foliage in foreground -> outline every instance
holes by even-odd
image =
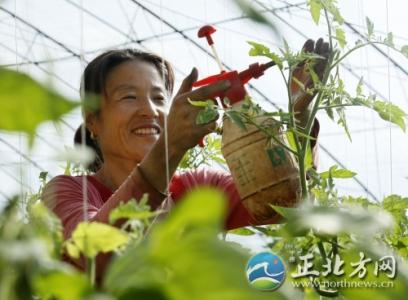
[[[96,223],[80,223],[69,241],[65,242],[65,247],[74,257],[80,253],[92,260],[100,253],[115,250],[118,256],[110,266],[100,287],[92,286],[93,278],[88,278],[64,263],[58,261],[62,243],[60,222],[40,202],[30,203],[28,216],[31,221],[27,223],[22,222],[18,215],[17,199],[13,199],[2,213],[0,223],[0,263],[1,269],[0,278],[2,299],[27,299],[34,295],[46,300],[52,297],[59,299],[206,299],[278,299],[283,298],[277,293],[271,295],[259,292],[251,288],[246,281],[244,269],[249,253],[236,244],[221,240],[218,236],[223,227],[226,202],[220,192],[210,189],[203,189],[190,194],[171,213],[165,221],[151,225],[151,218],[155,216],[148,209],[133,201],[119,207],[112,213],[128,220],[118,229],[109,225]],[[149,233],[144,239],[139,238],[149,229]]]

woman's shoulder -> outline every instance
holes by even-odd
[[[203,167],[198,169],[185,171],[177,172],[174,179],[181,181],[186,185],[191,186],[199,184],[218,185],[220,181],[231,180],[231,174],[225,170],[215,169],[207,167]]]
[[[41,198],[44,204],[52,210],[54,209],[57,204],[61,199],[65,199],[67,195],[71,196],[73,192],[77,191],[81,192],[81,187],[77,181],[76,176],[63,175],[59,175],[52,178],[45,186],[42,192]]]
[[[72,203],[77,202],[82,202],[84,191],[84,186],[86,186],[87,193],[87,197],[90,202],[101,202],[101,197],[98,189],[94,185],[94,183],[88,178],[91,176],[78,176],[62,175],[58,175],[53,178],[47,183],[42,192],[42,199],[44,203],[50,207],[54,207],[57,203],[68,202]]]
[[[60,188],[69,187],[74,187],[74,186],[78,187],[82,185],[81,183],[85,177],[86,176],[79,176],[63,175],[59,175],[54,177],[46,184],[45,189],[55,188],[56,187]]]
[[[81,180],[84,176],[59,175],[52,178],[45,186],[42,192],[42,199],[44,200],[52,198],[59,195],[63,195],[69,193],[69,194],[76,193],[82,193],[82,187]]]

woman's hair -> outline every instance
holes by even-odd
[[[83,73],[81,85],[81,99],[83,103],[84,110],[84,115],[88,112],[90,107],[92,107],[92,103],[86,103],[91,101],[95,102],[95,97],[105,94],[106,81],[109,74],[115,67],[123,63],[131,61],[141,61],[151,63],[157,70],[164,80],[166,90],[171,95],[173,91],[174,83],[174,73],[170,63],[159,56],[155,54],[134,49],[124,49],[122,50],[110,50],[98,56],[88,64]],[[97,141],[91,137],[90,131],[85,126],[85,144],[93,149],[96,156],[93,162],[85,167],[92,172],[96,172],[101,166],[103,162],[103,158],[102,153]],[[83,140],[82,134],[84,123],[75,131],[74,144],[82,144]],[[100,109],[95,109],[92,113],[98,114]]]

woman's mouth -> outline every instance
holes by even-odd
[[[151,126],[147,127],[143,127],[137,128],[133,130],[132,131],[133,134],[140,136],[148,136],[157,135],[160,133],[160,129],[155,126]]]

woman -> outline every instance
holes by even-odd
[[[148,193],[150,206],[154,209],[180,199],[186,191],[200,185],[207,185],[219,187],[225,192],[229,201],[229,208],[225,226],[227,230],[255,223],[241,203],[230,174],[212,170],[192,171],[175,175],[175,170],[186,151],[194,146],[207,134],[215,130],[215,122],[203,125],[196,125],[196,118],[199,108],[192,106],[186,99],[197,100],[209,99],[212,94],[228,89],[230,82],[219,82],[213,85],[192,90],[193,83],[197,80],[198,74],[195,67],[184,80],[168,111],[165,106],[173,91],[174,77],[170,64],[154,54],[127,49],[106,52],[93,60],[84,71],[82,88],[87,100],[94,95],[101,97],[100,107],[93,111],[88,109],[85,113],[86,139],[87,144],[95,149],[98,157],[91,167],[95,174],[86,177],[58,176],[49,182],[44,191],[43,200],[61,219],[64,229],[64,238],[68,239],[76,225],[84,220],[83,195],[86,194],[88,201],[85,214],[88,220],[107,223],[110,211],[121,202],[131,199],[140,199],[144,193]],[[296,109],[299,113],[298,120],[303,120],[307,112],[307,107],[314,97],[301,91],[295,83],[291,90],[296,96]],[[310,39],[305,44],[304,49],[327,57],[329,46],[320,39],[316,44]],[[169,186],[170,197],[167,197],[164,121],[166,114],[167,118],[169,172],[171,179]],[[294,75],[308,87],[312,81],[301,65]],[[107,258],[99,258],[97,264],[98,274],[102,274]],[[321,74],[327,61],[323,59],[316,66],[316,72]],[[81,140],[81,128],[74,137],[78,144]],[[83,268],[83,260],[74,262],[78,267]],[[87,181],[85,193],[83,181]],[[318,129],[316,124],[315,135]]]

